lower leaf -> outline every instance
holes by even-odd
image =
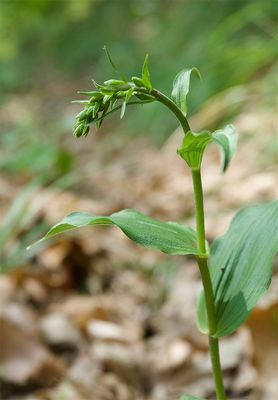
[[[189,254],[196,255],[199,253],[197,244],[196,233],[193,229],[187,226],[172,222],[160,222],[142,214],[134,210],[124,210],[107,217],[103,216],[96,216],[82,212],[74,212],[68,215],[60,222],[50,229],[42,240],[50,238],[60,233],[79,228],[92,225],[114,225],[121,229],[125,235],[135,242],[145,247],[156,249],[168,254],[179,255],[185,255]]]
[[[234,331],[245,321],[260,298],[268,288],[271,282],[274,258],[278,250],[278,200],[273,202],[241,210],[234,218],[226,234],[214,242],[211,249],[210,266],[210,272],[214,288],[217,323],[217,329],[213,336],[218,337],[229,335]],[[197,315],[199,329],[203,332],[208,332],[208,328],[204,297],[202,292],[199,301]]]

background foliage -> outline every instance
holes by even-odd
[[[200,83],[194,78],[193,89],[189,95],[189,117],[194,116],[204,103],[210,104],[216,96],[220,96],[231,88],[238,88],[229,95],[236,105],[244,100],[243,89],[255,85],[266,93],[267,103],[260,106],[269,108],[275,104],[275,78],[277,82],[277,52],[276,33],[277,9],[275,1],[209,0],[71,0],[63,1],[41,0],[1,0],[0,5],[0,68],[1,104],[0,167],[3,174],[19,188],[34,182],[39,185],[58,184],[64,187],[84,178],[84,165],[88,160],[84,154],[88,153],[96,140],[90,136],[78,142],[71,135],[75,114],[81,107],[71,104],[71,100],[78,98],[77,90],[89,90],[92,85],[91,78],[101,82],[114,75],[102,49],[106,43],[121,72],[129,76],[139,73],[145,54],[149,52],[151,77],[154,86],[170,95],[174,76],[182,69],[195,66],[201,71],[203,78]],[[160,146],[176,127],[176,121],[160,104],[156,103],[127,110],[128,117],[120,121],[119,115],[112,115],[100,129],[98,140],[117,141],[119,137],[128,141],[130,136],[140,135]],[[215,129],[223,122],[231,121],[239,108],[225,106],[211,126],[206,120],[206,128]],[[269,148],[268,160],[273,158],[278,145],[273,142]]]
[[[38,111],[43,121],[33,128],[41,130],[44,124],[48,132],[68,129],[63,120],[63,111],[67,103],[75,97],[76,90],[89,88],[91,76],[100,82],[112,74],[101,49],[106,44],[121,68],[128,76],[137,72],[147,51],[150,55],[150,67],[154,84],[163,91],[170,92],[173,78],[180,69],[196,65],[203,75],[203,82],[193,90],[189,101],[191,114],[200,108],[201,103],[223,90],[236,85],[243,85],[267,73],[277,56],[277,45],[275,36],[277,15],[276,1],[270,0],[261,1],[229,0],[199,1],[189,0],[81,0],[56,1],[46,0],[0,1],[0,39],[1,43],[0,66],[0,84],[7,94],[2,99],[2,103],[18,92],[23,99],[30,93],[39,102],[43,102],[42,109]],[[153,105],[141,110],[132,111],[133,117],[119,127],[122,132],[151,134],[160,143],[175,126],[175,122],[169,114],[161,112],[159,105]],[[18,125],[26,128],[26,121],[20,120]],[[37,116],[32,113],[32,125]],[[54,158],[60,157],[54,152]],[[153,118],[155,114],[160,116]]]

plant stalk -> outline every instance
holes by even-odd
[[[143,88],[136,88],[136,91],[139,92],[153,96],[156,100],[160,102],[170,109],[175,115],[179,121],[182,127],[185,134],[189,131],[190,131],[190,127],[188,121],[186,117],[178,106],[167,96],[158,90],[154,88],[153,87],[150,91],[145,88],[141,87]]]
[[[216,391],[217,400],[227,400],[224,387],[219,352],[219,342],[218,338],[213,337],[217,327],[213,288],[208,265],[208,255],[206,251],[205,230],[203,194],[201,175],[199,168],[198,170],[192,170],[192,175],[194,191],[196,212],[197,237],[199,250],[201,254],[197,258],[197,260],[200,272],[204,290],[205,301],[208,319],[209,333],[209,343],[210,355]]]
[[[212,369],[215,385],[217,400],[227,400],[224,387],[220,360],[219,347],[219,340],[213,336],[216,331],[217,327],[216,313],[215,308],[213,288],[208,265],[208,255],[206,250],[205,229],[203,194],[201,174],[199,169],[197,170],[192,170],[192,175],[194,191],[196,212],[197,238],[200,255],[196,257],[200,272],[203,285],[206,309],[208,318],[209,334],[209,346]],[[156,89],[152,88],[150,92],[143,88],[139,88],[138,91],[151,95],[170,109],[175,114],[181,125],[185,134],[191,130],[187,118],[172,100]]]

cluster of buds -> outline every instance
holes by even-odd
[[[136,77],[132,77],[130,82],[124,80],[112,79],[105,81],[103,85],[97,84],[94,80],[93,82],[96,89],[97,90],[85,92],[78,92],[91,98],[87,100],[74,101],[85,105],[83,110],[76,116],[76,121],[73,134],[77,137],[86,136],[89,132],[91,124],[95,123],[97,127],[100,127],[105,117],[115,111],[121,110],[120,117],[123,118],[127,105],[148,103],[155,100],[155,97],[151,94],[152,88],[147,63],[148,59],[146,55],[142,73],[142,78]],[[135,100],[132,100],[132,96],[134,96]]]

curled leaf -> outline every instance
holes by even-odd
[[[150,78],[150,74],[148,66],[148,54],[146,54],[145,59],[143,64],[142,73],[142,81],[145,87],[150,90],[152,89],[152,86]]]
[[[192,74],[193,73],[200,79],[202,78],[198,69],[194,67],[194,68],[189,69],[185,69],[178,73],[174,80],[173,85],[173,87],[171,95],[172,99],[175,103],[181,110],[186,117],[187,114],[187,101],[186,101],[190,86],[191,73]]]
[[[226,170],[236,150],[237,142],[237,136],[236,131],[233,125],[228,125],[224,128],[211,133],[208,131],[203,131],[199,133],[195,133],[191,131],[187,132],[183,140],[182,146],[176,151],[187,163],[190,168],[195,169],[200,169],[203,155],[204,151],[206,147],[209,143],[215,143],[220,146],[223,152],[223,157],[222,168],[223,172]]]

